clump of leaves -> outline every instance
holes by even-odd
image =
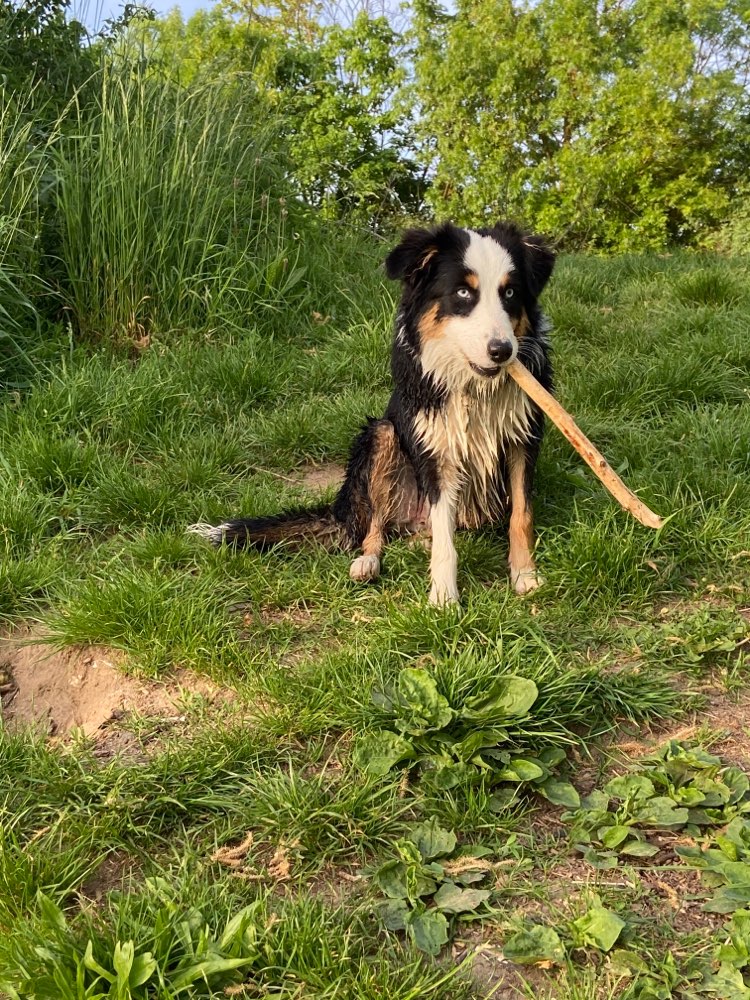
[[[67,984],[78,983],[81,991],[78,995],[90,997],[115,997],[119,1000],[146,1000],[160,986],[167,986],[171,995],[202,988],[220,988],[233,980],[235,971],[253,964],[261,954],[257,912],[262,902],[255,901],[231,917],[222,928],[211,928],[198,908],[183,908],[165,896],[154,926],[154,952],[138,949],[133,941],[116,941],[112,947],[106,941],[89,939],[83,948],[61,909],[40,891],[37,898],[40,944],[34,947],[33,954],[25,952],[23,942],[15,942],[16,954],[4,954],[0,978],[0,991],[15,999],[67,996]],[[162,895],[165,884],[160,878],[147,881],[149,891]]]
[[[615,867],[618,862],[618,855],[646,858],[655,855],[661,849],[648,841],[645,831],[650,828],[673,831],[684,829],[696,836],[704,826],[721,826],[750,810],[750,779],[741,769],[723,765],[720,759],[699,748],[691,748],[672,740],[654,755],[644,760],[636,772],[614,778],[601,790],[595,790],[582,800],[578,809],[564,814],[562,818],[573,824],[573,837],[588,862],[600,868]]]
[[[533,964],[546,968],[562,964],[572,951],[591,948],[607,953],[613,948],[625,926],[625,922],[618,915],[604,907],[598,897],[594,897],[592,904],[582,916],[566,923],[564,927],[556,929],[542,924],[529,924],[511,936],[503,946],[503,956],[516,964]]]
[[[553,771],[566,757],[558,746],[532,756],[518,749],[518,729],[538,698],[538,688],[532,680],[514,675],[507,675],[497,679],[485,690],[468,698],[460,705],[451,705],[438,690],[434,679],[425,669],[407,668],[400,673],[396,683],[385,691],[373,693],[373,701],[389,718],[387,728],[365,736],[355,750],[355,762],[369,774],[383,775],[396,766],[419,767],[434,788],[443,790],[453,787],[463,780],[478,780],[485,776],[496,782],[530,783],[533,789],[554,803],[574,807],[580,803],[574,786],[554,778]],[[502,798],[497,801],[498,808],[506,802]]]
[[[475,920],[492,913],[488,903],[493,889],[476,887],[488,882],[494,869],[493,864],[485,860],[488,849],[476,846],[453,857],[457,842],[454,832],[441,829],[434,818],[412,828],[408,835],[393,844],[396,856],[381,866],[374,875],[375,883],[387,898],[378,908],[385,927],[393,931],[404,931],[419,949],[436,956],[449,939],[452,925],[457,921]]]
[[[730,913],[750,904],[750,821],[738,816],[730,822],[722,832],[700,845],[677,845],[674,850],[688,865],[701,869],[704,880],[708,886],[717,890],[712,898],[702,908],[708,912]]]
[[[724,825],[737,816],[750,812],[750,778],[740,768],[724,765],[720,758],[698,747],[688,747],[676,741],[671,741],[653,757],[646,759],[647,773],[658,787],[678,804],[688,808],[688,824],[695,827]]]
[[[750,968],[750,909],[741,909],[736,912],[728,923],[723,926],[728,938],[715,950],[714,963],[718,965],[718,971],[714,973],[707,973],[704,978],[704,983],[710,984],[714,975],[720,983],[730,984],[736,992],[730,995],[750,999],[750,991],[745,984],[742,973]]]
[[[710,963],[698,958],[689,959],[683,967],[678,967],[671,953],[655,968],[649,966],[639,954],[628,951],[615,951],[612,956],[612,970],[622,977],[634,977],[634,981],[623,995],[628,1000],[671,1000],[677,996],[682,1000],[702,1000],[708,996],[721,1000],[750,1000],[750,990],[743,975],[750,966],[750,910],[739,910],[724,927],[725,940],[715,947]]]
[[[690,962],[687,969],[679,967],[673,954],[669,951],[660,962],[648,961],[636,952],[624,949],[618,949],[610,956],[610,966],[613,973],[622,979],[633,979],[622,995],[623,1000],[674,1000],[678,997],[684,1000],[689,995],[685,991],[690,985],[690,981],[700,975],[696,962]]]
[[[673,667],[689,669],[726,660],[726,654],[733,654],[745,643],[747,636],[747,623],[741,615],[734,611],[719,609],[702,609],[692,614],[681,615],[678,621],[665,622],[658,631],[644,630],[638,641],[646,658],[661,662],[669,661]]]

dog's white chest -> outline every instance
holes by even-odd
[[[528,436],[531,412],[529,400],[514,382],[506,378],[503,383],[485,388],[472,382],[462,391],[452,391],[442,410],[431,414],[420,413],[415,420],[415,430],[422,443],[446,471],[452,469],[466,477],[486,482],[497,469],[499,451],[509,445],[526,440]]]
[[[443,489],[456,492],[458,524],[474,529],[489,520],[493,520],[505,504],[505,485],[499,475],[500,455],[513,445],[528,440],[532,405],[515,383],[509,379],[499,386],[452,393],[442,411],[428,415],[423,413],[415,418],[415,430],[426,449],[437,461]]]

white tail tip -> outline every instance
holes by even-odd
[[[227,525],[224,524],[216,526],[201,522],[188,526],[185,532],[197,535],[207,540],[213,545],[218,546],[222,543]]]

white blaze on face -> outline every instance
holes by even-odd
[[[510,361],[517,356],[518,343],[509,317],[502,305],[499,291],[515,267],[510,253],[491,237],[468,230],[469,243],[464,255],[465,266],[473,277],[472,283],[477,285],[478,300],[468,315],[449,315],[440,321],[440,336],[430,338],[423,343],[422,358],[423,369],[432,373],[448,383],[464,383],[470,378],[484,379],[471,370],[470,363],[484,369],[491,369],[496,367],[487,350],[489,342],[494,339],[510,341],[513,350]]]

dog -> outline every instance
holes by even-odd
[[[393,391],[383,418],[369,420],[352,445],[344,482],[332,506],[290,511],[272,517],[233,520],[217,526],[196,525],[192,528],[216,545],[265,549],[278,544],[314,539],[327,545],[362,550],[351,563],[350,576],[360,582],[378,578],[385,541],[393,535],[418,533],[431,528],[430,603],[440,606],[459,602],[455,528],[475,529],[509,514],[509,562],[511,583],[518,594],[527,594],[542,583],[535,566],[532,503],[533,478],[544,427],[544,415],[507,374],[505,366],[517,357],[548,390],[553,390],[547,322],[537,302],[553,270],[555,255],[542,238],[525,234],[514,223],[500,222],[490,228],[466,229],[447,223],[434,228],[409,228],[384,262],[388,277],[403,283],[391,355]]]

